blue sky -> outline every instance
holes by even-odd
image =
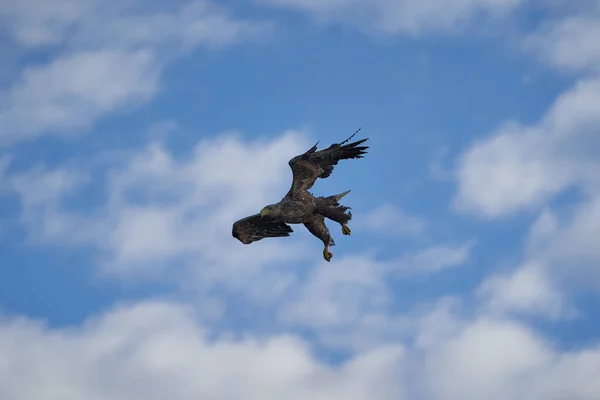
[[[449,1],[359,0],[181,0],[168,5],[130,0],[120,5],[93,0],[29,0],[18,3],[0,0],[0,221],[0,397],[4,399],[162,399],[166,398],[323,399],[596,399],[600,394],[600,327],[596,292],[600,285],[600,202],[599,157],[600,50],[595,44],[600,24],[600,3],[593,1],[453,0]],[[331,177],[316,183],[314,193],[324,196],[352,189],[343,202],[353,209],[352,236],[343,236],[335,223],[328,224],[336,241],[332,263],[323,262],[321,243],[298,224],[291,238],[265,240],[246,247],[231,237],[231,223],[283,197],[292,180],[287,161],[319,141],[323,148],[347,137],[359,127],[371,148],[366,158],[339,163]]]

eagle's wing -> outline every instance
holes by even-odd
[[[340,143],[331,145],[328,149],[317,151],[318,142],[306,152],[291,159],[289,163],[293,173],[293,180],[290,193],[297,191],[306,190],[310,189],[314,184],[317,178],[326,178],[330,176],[335,166],[339,160],[357,158],[362,158],[369,146],[358,146],[368,140],[368,138],[357,141],[352,143],[346,144],[358,131],[347,139]]]
[[[293,232],[292,228],[284,222],[279,222],[268,216],[261,217],[261,214],[255,214],[236,221],[233,225],[232,230],[232,236],[245,244],[249,244],[253,242],[258,241],[264,238],[289,236],[291,232]]]

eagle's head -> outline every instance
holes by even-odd
[[[260,212],[261,217],[264,217],[268,215],[271,217],[276,218],[279,216],[280,212],[280,208],[278,204],[273,204],[263,207],[263,208]]]

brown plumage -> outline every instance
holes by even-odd
[[[343,235],[349,235],[351,231],[347,225],[352,216],[348,207],[339,204],[339,200],[351,191],[349,190],[340,194],[326,197],[314,197],[309,191],[317,179],[329,177],[340,160],[362,158],[369,146],[359,146],[369,138],[346,144],[360,129],[341,143],[331,145],[326,149],[317,151],[317,144],[304,153],[293,158],[288,162],[293,174],[292,184],[288,192],[280,202],[266,206],[258,213],[239,220],[233,224],[232,235],[246,245],[265,238],[289,236],[293,230],[288,224],[303,224],[313,235],[321,240],[324,245],[323,256],[328,262],[333,255],[328,249],[335,244],[325,223],[325,217],[341,224]]]

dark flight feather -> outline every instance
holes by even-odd
[[[249,244],[266,238],[289,236],[291,232],[293,232],[292,228],[284,222],[274,220],[274,219],[267,216],[261,217],[259,213],[246,217],[235,222],[232,229],[232,236],[245,244]]]
[[[357,132],[339,144],[334,144],[324,150],[316,151],[316,144],[304,154],[292,158],[289,162],[293,175],[293,179],[292,186],[289,193],[302,190],[309,190],[314,184],[317,178],[325,179],[329,177],[340,160],[362,158],[367,152],[368,146],[359,146],[368,140],[367,138],[345,145]]]

